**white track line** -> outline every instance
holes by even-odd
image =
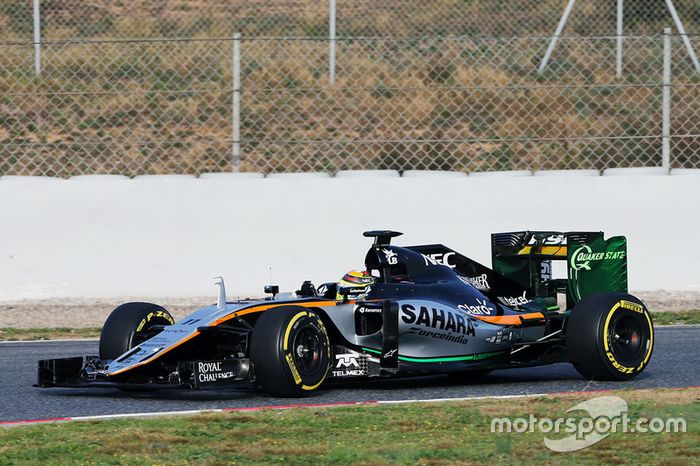
[[[23,425],[42,424],[77,421],[95,421],[131,418],[142,418],[195,415],[213,413],[242,412],[310,408],[330,408],[356,406],[367,406],[425,403],[460,402],[471,401],[527,398],[546,397],[556,395],[583,395],[617,391],[609,388],[609,390],[581,391],[571,391],[529,394],[484,396],[432,399],[415,399],[347,402],[337,402],[327,403],[245,407],[174,411],[113,414],[45,419],[10,421],[0,422],[0,427],[14,427]],[[691,388],[700,388],[695,386],[687,387],[674,387],[678,389]],[[652,390],[655,388],[644,388],[639,390]]]
[[[177,411],[155,412],[133,413],[102,415],[81,416],[71,417],[70,421],[82,421],[105,420],[115,419],[134,418],[163,417],[169,416],[192,415],[211,413],[220,413],[225,411],[220,408],[212,408],[214,409],[190,410]]]
[[[416,399],[394,400],[385,400],[375,402],[378,404],[398,404],[421,403],[432,403],[451,402],[474,401],[480,400],[509,399],[540,397],[555,394],[556,393],[542,393],[530,394],[508,395],[481,396],[471,397],[440,398],[436,399]]]

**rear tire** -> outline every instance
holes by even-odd
[[[252,334],[250,352],[257,382],[271,395],[282,397],[299,397],[309,395],[319,388],[325,379],[330,367],[331,355],[330,344],[327,331],[318,314],[312,310],[300,307],[288,306],[265,311],[257,321]]]
[[[157,325],[174,325],[174,320],[168,311],[162,307],[154,304],[141,302],[124,303],[114,309],[105,322],[101,332],[99,343],[99,355],[101,359],[115,359],[153,335],[152,328]]]
[[[586,297],[575,306],[568,320],[566,339],[571,362],[580,374],[588,379],[603,380],[630,380],[642,372],[649,363],[653,351],[654,337],[653,325],[650,313],[642,301],[631,295],[623,293],[603,293]]]

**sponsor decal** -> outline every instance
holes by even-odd
[[[397,255],[398,254],[393,251],[388,249],[382,249],[383,254],[384,253],[387,264],[394,265],[398,264],[398,260]]]
[[[486,338],[485,341],[491,343],[497,344],[509,342],[511,341],[513,336],[512,331],[499,330],[496,334]]]
[[[546,247],[550,249],[554,248],[556,250],[552,254],[558,255],[565,254],[567,242],[565,234],[554,234],[542,239],[539,243],[539,245],[543,251]],[[532,251],[532,249],[538,242],[535,236],[532,236],[527,243],[518,253],[519,255],[528,254]]]
[[[475,336],[474,324],[462,314],[444,310],[422,306],[418,309],[414,306],[410,304],[403,304],[401,307],[401,319],[405,324],[421,326],[468,336]]]
[[[173,343],[172,339],[167,338],[159,336],[157,336],[148,340],[148,342],[141,345],[141,347],[159,346],[164,345],[168,345]]]
[[[285,355],[285,359],[291,371],[294,381],[296,384],[300,384],[302,380],[297,368],[290,353],[289,353]]]
[[[369,307],[365,305],[359,305],[355,308],[355,312],[361,314],[380,314],[383,312],[381,307]]]
[[[448,252],[446,253],[441,253],[427,254],[429,255],[422,254],[425,261],[425,266],[434,265],[442,265],[447,266],[451,268],[456,268],[456,263],[454,262],[455,252]]]
[[[154,311],[149,313],[139,324],[136,330],[138,333],[142,330],[145,325],[153,319],[157,317],[164,319],[171,324],[175,323],[172,318],[166,312],[158,310],[159,311]]]
[[[186,334],[192,334],[196,329],[189,327],[181,328],[179,324],[177,326],[167,327],[161,332],[154,337],[148,340],[148,343],[160,344],[164,343],[175,343],[177,338],[182,338]]]
[[[463,282],[472,286],[478,290],[486,292],[490,290],[490,286],[487,278],[487,274],[483,274],[476,277],[465,277],[461,276],[459,277]]]
[[[562,234],[553,234],[543,239],[541,243],[543,245],[549,246],[552,245],[556,246],[557,245],[566,245],[566,236]],[[537,243],[535,236],[532,236],[527,244],[529,246],[533,246]]]
[[[642,314],[644,313],[643,308],[641,305],[636,303],[624,300],[621,300],[619,303],[620,307],[629,310]]]
[[[340,286],[339,289],[339,294],[342,296],[346,296],[350,299],[356,299],[360,297],[364,297],[366,295],[371,291],[371,287],[367,286],[368,287],[356,286],[351,287],[349,286]]]
[[[235,378],[235,373],[222,367],[224,361],[214,361],[210,362],[197,362],[196,371],[197,383],[213,383]]]
[[[607,350],[606,355],[614,367],[620,372],[627,374],[632,374],[634,371],[634,367],[626,367],[617,362],[613,354],[609,351],[608,352]]]
[[[344,354],[339,354],[335,355],[335,365],[331,372],[333,377],[347,377],[366,376],[368,373],[366,356],[356,353],[346,353]]]
[[[520,306],[525,305],[531,302],[531,300],[525,297],[525,291],[522,296],[516,297],[498,297],[497,299],[502,303],[508,306],[512,307],[516,307]]]
[[[591,247],[587,245],[584,245],[577,248],[571,256],[570,263],[571,268],[577,271],[584,270],[591,271],[591,262],[595,262],[607,260],[620,260],[626,258],[626,251],[593,252]]]
[[[496,311],[496,309],[491,307],[486,300],[482,300],[477,298],[477,305],[462,304],[458,306],[459,309],[471,315],[490,315]]]
[[[382,356],[385,360],[386,359],[393,357],[396,354],[397,350],[398,349],[392,349]]]
[[[542,281],[548,281],[552,279],[552,266],[551,261],[542,261],[540,265],[540,277]]]
[[[461,335],[442,333],[424,329],[417,327],[410,327],[407,333],[413,335],[429,337],[434,339],[447,341],[452,343],[467,344],[468,340],[465,336]]]
[[[357,361],[358,354],[351,353],[349,354],[340,354],[335,356],[336,360],[336,368],[341,368],[345,367],[346,368],[353,367],[358,368],[360,367]]]

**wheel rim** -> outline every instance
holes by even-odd
[[[322,358],[323,345],[320,332],[313,325],[308,325],[299,329],[293,340],[293,359],[299,371],[302,375],[310,375],[315,373],[320,366]]]
[[[623,364],[630,365],[634,365],[642,355],[645,348],[648,337],[645,333],[643,323],[635,316],[626,315],[616,320],[611,330],[611,348],[616,360]]]

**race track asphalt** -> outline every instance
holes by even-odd
[[[0,421],[13,421],[96,415],[265,406],[310,403],[325,403],[417,399],[431,399],[596,390],[700,386],[700,326],[657,328],[654,354],[650,364],[640,376],[630,382],[590,382],[583,380],[570,364],[557,364],[541,367],[497,371],[473,381],[459,381],[446,376],[370,381],[323,389],[318,395],[303,399],[282,399],[269,397],[262,392],[251,388],[232,390],[206,391],[168,391],[134,394],[112,389],[43,389],[31,387],[36,379],[37,359],[97,354],[97,341],[81,341],[0,343]]]

